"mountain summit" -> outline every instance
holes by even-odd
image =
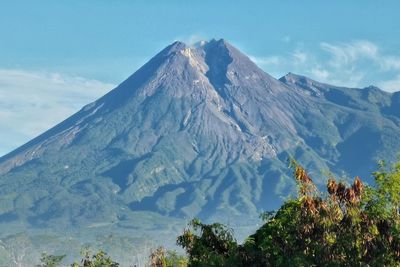
[[[393,159],[400,148],[398,136],[400,129],[400,104],[398,94],[389,94],[376,88],[352,89],[323,84],[302,76],[289,74],[277,80],[260,69],[246,56],[223,39],[200,43],[192,47],[177,41],[163,50],[116,88],[53,128],[0,159],[0,222],[12,224],[19,222],[26,226],[62,229],[107,225],[120,229],[133,228],[140,231],[148,227],[151,215],[160,218],[191,218],[196,216],[205,219],[229,221],[233,227],[239,225],[244,218],[257,218],[259,211],[276,207],[285,196],[292,193],[293,182],[287,168],[287,158],[293,156],[312,171],[318,184],[326,179],[318,174],[328,169],[337,174],[361,175],[368,176],[377,159]],[[157,228],[168,228],[159,220]]]

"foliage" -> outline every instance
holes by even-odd
[[[149,257],[149,267],[165,267],[167,266],[165,254],[165,249],[162,247],[160,247],[153,251],[152,251]]]
[[[177,244],[183,247],[186,251],[189,257],[189,266],[203,266],[207,265],[216,266],[231,266],[235,264],[238,246],[236,241],[233,236],[232,231],[221,224],[215,223],[210,225],[201,223],[199,219],[193,219],[189,224],[192,230],[187,229],[177,240]]]
[[[54,255],[49,255],[46,253],[42,253],[41,260],[41,264],[37,265],[37,267],[55,267],[59,266],[61,262],[65,257],[67,255],[58,255],[60,256]]]
[[[81,261],[81,264],[75,263],[72,264],[71,267],[118,267],[119,265],[118,263],[113,261],[105,252],[101,250],[94,254],[92,256],[90,250],[86,249],[84,249],[83,253],[83,257]]]
[[[175,251],[168,250],[166,256],[166,263],[167,267],[186,267],[188,264],[188,260],[186,256],[180,255]]]
[[[163,247],[159,247],[150,254],[149,261],[149,267],[186,267],[188,263],[188,261],[186,257],[178,254],[176,251],[166,251]]]
[[[373,173],[377,185],[376,188],[371,188],[368,196],[370,205],[371,205],[370,210],[374,212],[378,215],[382,217],[389,218],[392,216],[399,215],[400,209],[400,161],[394,164],[389,169],[385,162],[381,161],[379,164],[379,170]]]
[[[265,224],[246,240],[243,245],[238,245],[229,230],[219,224],[206,225],[197,220],[191,222],[191,229],[185,230],[183,234],[177,238],[177,243],[185,249],[189,257],[189,266],[400,266],[400,217],[399,213],[400,193],[400,162],[387,169],[385,164],[381,164],[379,170],[373,174],[377,184],[373,187],[365,186],[359,177],[355,178],[353,184],[349,185],[329,179],[327,185],[327,193],[320,192],[304,169],[293,160],[291,164],[294,171],[294,176],[298,184],[298,195],[296,199],[286,201],[278,211],[266,213],[261,216],[265,219]]]
[[[166,250],[162,247],[160,247],[151,252],[147,266],[152,267],[187,267],[188,263],[188,259],[184,256],[180,255],[175,251]],[[104,251],[100,250],[96,254],[92,254],[88,248],[84,248],[82,251],[82,255],[83,257],[80,263],[74,263],[69,266],[74,267],[119,267],[119,263],[112,260]],[[65,255],[58,256],[50,255],[46,253],[42,253],[41,264],[35,266],[38,267],[55,267],[60,266],[61,261],[65,258]]]

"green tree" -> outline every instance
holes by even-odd
[[[41,264],[37,265],[37,267],[56,267],[60,266],[60,264],[65,257],[67,255],[58,255],[60,256],[53,255],[49,255],[46,253],[42,253],[41,258]]]
[[[188,260],[185,256],[181,255],[180,255],[175,251],[168,250],[166,253],[165,261],[167,267],[186,267],[188,264]]]
[[[191,224],[191,229],[187,230],[176,240],[187,252],[189,259],[189,266],[400,266],[400,219],[399,212],[400,190],[400,162],[388,168],[382,163],[379,169],[374,175],[377,184],[373,187],[365,186],[359,177],[355,178],[353,184],[349,185],[329,179],[327,185],[327,192],[323,193],[318,190],[304,168],[292,160],[291,165],[294,171],[294,176],[298,184],[298,197],[285,202],[278,211],[265,213],[261,216],[265,219],[264,225],[248,238],[242,245],[238,245],[234,239],[232,233],[220,224],[205,225],[195,219]]]
[[[75,263],[72,264],[71,267],[117,267],[120,265],[119,264],[111,259],[105,252],[101,250],[96,253],[92,255],[89,249],[84,249],[83,253],[83,257],[81,261],[81,264]]]
[[[233,236],[233,230],[226,228],[223,224],[215,223],[210,225],[201,223],[199,219],[194,219],[189,223],[190,229],[186,229],[182,235],[178,237],[177,244],[183,247],[187,252],[189,259],[189,266],[233,266],[235,263],[235,258],[237,255],[238,245]]]
[[[389,167],[387,165],[383,160],[379,164],[379,170],[373,173],[375,178],[376,186],[375,188],[370,188],[370,191],[367,197],[369,197],[368,200],[371,206],[369,210],[376,213],[374,214],[381,217],[389,218],[393,216],[398,218],[400,211],[400,161],[396,163]]]

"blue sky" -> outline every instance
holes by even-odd
[[[324,82],[356,87],[363,87],[373,84],[389,91],[400,90],[400,15],[400,1],[370,1],[366,0],[352,1],[228,1],[216,0],[188,1],[57,0],[34,0],[30,1],[0,0],[0,155],[7,153],[75,112],[83,105],[95,99],[114,87],[164,47],[175,40],[191,43],[204,39],[224,38],[247,54],[264,70],[278,78],[288,72],[302,74]]]

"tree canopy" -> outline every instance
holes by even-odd
[[[353,183],[349,185],[331,178],[327,182],[326,192],[320,192],[304,168],[292,160],[291,164],[298,187],[298,194],[297,198],[286,201],[277,212],[267,212],[262,215],[265,221],[264,225],[260,228],[241,245],[236,242],[231,231],[222,225],[218,224],[202,224],[197,218],[191,222],[190,227],[177,239],[177,243],[185,249],[189,258],[189,266],[400,266],[400,217],[399,213],[400,193],[400,162],[388,168],[385,163],[380,164],[379,170],[373,174],[376,182],[374,186],[365,186],[359,177],[355,178]]]

